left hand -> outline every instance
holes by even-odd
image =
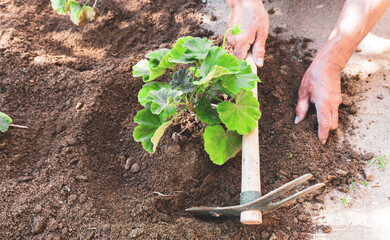
[[[295,124],[297,124],[304,119],[308,110],[310,102],[315,104],[319,126],[318,131],[318,136],[320,141],[323,145],[326,143],[330,130],[334,130],[337,129],[338,123],[338,108],[342,101],[341,94],[341,85],[340,78],[341,68],[336,64],[323,60],[322,57],[315,59],[303,77],[299,91],[299,98],[296,110]]]

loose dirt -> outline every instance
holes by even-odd
[[[141,107],[137,101],[137,95],[143,81],[132,77],[131,67],[148,52],[163,47],[171,47],[178,37],[188,35],[204,37],[213,34],[201,27],[201,1],[101,1],[98,6],[102,15],[97,21],[84,27],[75,27],[67,17],[57,15],[51,8],[48,0],[22,1],[15,0],[0,2],[0,110],[10,115],[17,124],[27,125],[29,130],[11,129],[0,137],[0,239],[268,239],[274,235],[278,239],[309,239],[312,233],[330,230],[325,226],[315,226],[310,220],[322,206],[323,198],[322,194],[336,187],[345,191],[350,180],[361,168],[359,154],[352,152],[348,142],[338,143],[342,134],[332,133],[326,146],[321,146],[316,137],[317,125],[314,108],[298,127],[293,124],[295,104],[300,81],[313,56],[313,51],[305,49],[304,40],[294,39],[287,42],[272,36],[268,39],[265,66],[258,72],[262,82],[259,87],[262,116],[260,122],[260,141],[262,192],[266,193],[305,173],[311,173],[315,176],[309,183],[326,182],[326,188],[299,200],[294,204],[264,216],[264,223],[259,226],[242,226],[237,219],[198,219],[183,210],[189,206],[227,206],[239,203],[241,165],[240,154],[221,167],[213,165],[203,148],[201,129],[190,115],[180,119],[167,131],[155,154],[149,155],[132,138],[132,132],[136,126],[132,119]],[[348,116],[351,105],[340,109],[340,132],[348,123]],[[355,80],[343,78],[343,88],[348,90]],[[175,134],[187,126],[191,126],[179,136]],[[221,36],[212,38],[220,44]]]

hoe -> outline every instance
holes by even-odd
[[[197,207],[186,209],[186,211],[191,212],[197,215],[218,217],[222,216],[227,217],[236,217],[240,216],[241,223],[254,225],[262,223],[262,215],[270,212],[284,206],[288,205],[296,199],[304,195],[314,191],[324,186],[324,183],[319,183],[304,189],[282,200],[278,200],[283,194],[296,187],[302,184],[313,176],[310,174],[306,174],[292,181],[287,183],[263,196],[261,194],[260,169],[259,144],[258,133],[258,127],[255,127],[251,133],[243,136],[242,147],[242,175],[241,184],[240,205],[221,207]],[[255,64],[251,53],[249,53],[246,60],[251,65],[253,73],[257,74],[257,68]],[[257,99],[257,85],[253,90],[254,95]]]

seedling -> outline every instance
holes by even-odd
[[[6,114],[2,112],[0,112],[0,132],[4,133],[5,132],[8,130],[10,125],[11,125],[12,121],[12,119]]]
[[[13,127],[17,128],[28,129],[28,127],[20,125],[12,124],[12,119],[6,114],[2,112],[0,112],[0,132],[4,133],[5,132],[10,128],[8,127]]]
[[[240,60],[224,51],[225,34],[222,47],[212,46],[213,42],[206,38],[190,37],[190,36],[179,38],[172,49],[162,49],[146,54],[146,58],[137,63],[133,68],[133,76],[140,77],[146,83],[139,92],[138,97],[139,103],[146,108],[136,114],[134,121],[139,124],[135,129],[133,135],[135,140],[142,143],[145,150],[151,153],[155,152],[159,141],[165,131],[182,112],[189,110],[194,114],[207,126],[203,134],[205,150],[215,164],[221,165],[234,156],[241,150],[242,135],[247,134],[256,126],[261,115],[258,100],[253,95],[251,89],[255,88],[255,83],[260,81],[246,61]],[[153,81],[164,75],[170,79],[169,83]],[[239,34],[239,26],[235,26],[232,30],[233,34]],[[228,96],[226,100],[222,95]],[[168,71],[173,74],[165,73]]]
[[[95,1],[92,7],[88,6],[89,0],[82,6],[76,1],[70,0],[51,0],[51,4],[54,10],[58,13],[62,15],[70,15],[70,18],[72,22],[78,26],[82,26],[88,23],[88,22],[93,21],[97,19],[99,15],[99,11],[96,7],[98,0],[95,0]]]
[[[380,155],[368,161],[370,167],[371,166],[375,164],[377,165],[378,169],[382,169],[384,170],[386,165],[387,165],[386,155]]]

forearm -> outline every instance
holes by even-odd
[[[316,58],[319,60],[324,60],[334,64],[341,71],[345,66],[358,45],[374,26],[381,17],[389,5],[390,4],[390,0],[347,0],[342,10],[335,26],[330,35],[326,44],[320,51]]]

